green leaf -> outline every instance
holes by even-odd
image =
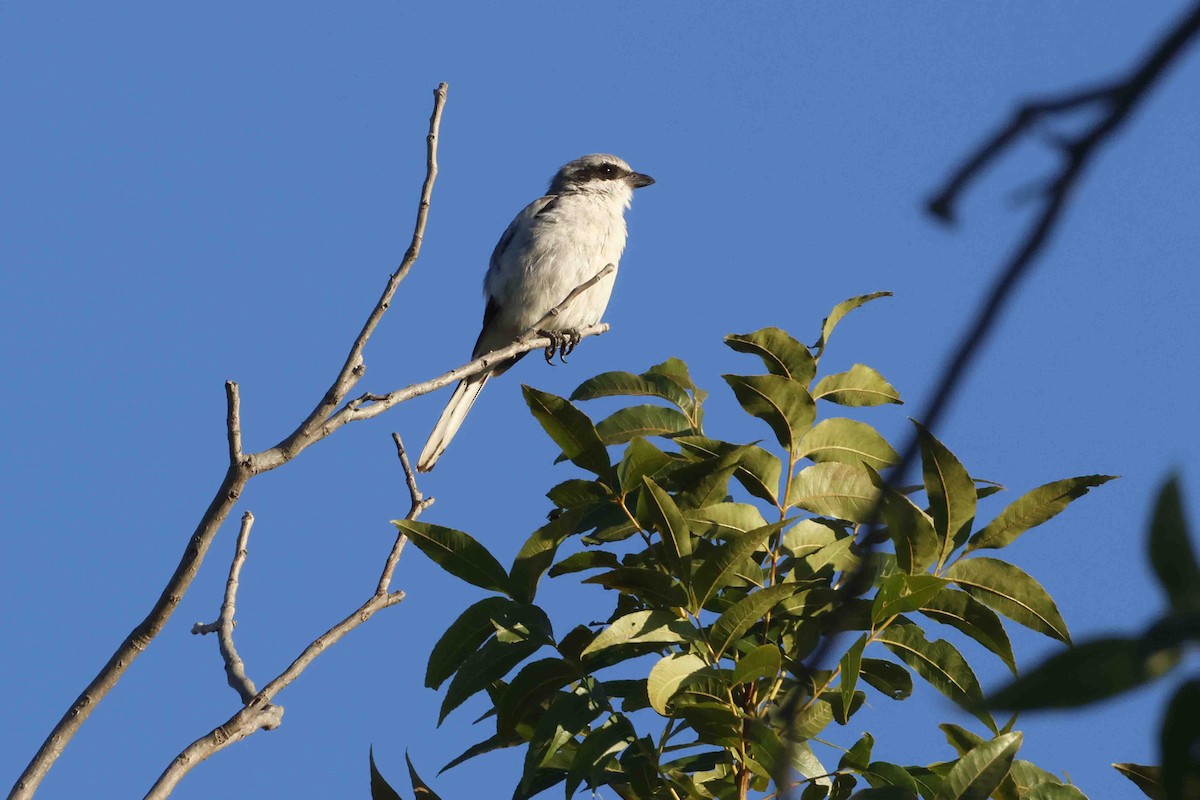
[[[779,532],[786,522],[782,521],[777,523],[766,525],[740,535],[727,543],[714,548],[696,570],[692,581],[692,585],[695,601],[691,610],[695,612],[704,606],[716,591],[729,584],[735,576],[736,569],[752,554],[764,548],[770,537]]]
[[[840,773],[835,777],[833,787],[830,793],[830,800],[848,800],[857,782],[857,778],[851,774],[845,773]]]
[[[824,784],[816,782],[810,782],[802,793],[800,800],[824,800],[828,795],[829,787]]]
[[[860,672],[863,650],[867,642],[867,634],[863,633],[847,651],[840,661],[841,675],[839,689],[842,699],[841,709],[849,709],[852,704]],[[869,761],[870,751],[868,744],[865,757],[861,760],[864,766]],[[849,718],[844,717],[836,719],[841,724],[846,724]]]
[[[781,543],[783,550],[799,559],[808,556],[829,545],[848,537],[848,532],[829,521],[814,519],[806,519],[800,521],[785,533]]]
[[[1164,800],[1165,792],[1162,782],[1162,767],[1142,765],[1126,762],[1128,763],[1113,763],[1113,767],[1137,786],[1147,796],[1155,800]]]
[[[630,613],[619,618],[598,634],[582,652],[580,656],[587,656],[615,646],[631,644],[656,643],[676,643],[695,639],[696,632],[690,623],[665,610],[644,610]]]
[[[496,703],[496,727],[499,734],[510,734],[515,731],[517,724],[539,709],[541,704],[555,695],[561,689],[580,677],[575,667],[560,658],[548,658],[531,662],[525,665],[505,688]]]
[[[886,786],[906,790],[909,794],[900,796],[916,798],[919,791],[918,785],[909,773],[901,766],[886,762],[875,761],[870,763],[863,773],[866,778],[874,787],[881,788]]]
[[[552,564],[559,545],[571,535],[574,526],[582,512],[575,508],[536,530],[525,542],[515,558],[509,574],[509,584],[513,597],[522,602],[531,603],[536,595],[536,590],[541,577]]]
[[[559,575],[578,572],[590,569],[601,568],[615,568],[619,566],[619,561],[614,553],[607,551],[592,549],[572,554],[551,567],[548,573],[552,578]]]
[[[833,461],[857,466],[863,462],[877,470],[898,462],[898,455],[888,442],[871,426],[862,422],[845,418],[830,418],[822,421],[805,433],[800,442],[797,457],[805,457],[815,462]]]
[[[887,528],[889,536],[893,543],[898,566],[903,571],[912,575],[924,573],[937,559],[940,551],[938,537],[931,517],[918,507],[905,495],[891,488],[875,469],[867,464],[866,469],[873,485],[883,492],[884,497],[880,512],[880,518]]]
[[[1164,483],[1159,493],[1150,525],[1149,542],[1150,560],[1161,585],[1167,593],[1172,606],[1177,611],[1200,610],[1200,568],[1191,545],[1187,521],[1185,517],[1178,478],[1173,476]]]
[[[905,700],[912,694],[913,684],[911,676],[905,668],[892,662],[880,659],[864,658],[861,663],[860,670],[860,678],[871,686],[893,700]]]
[[[682,608],[689,605],[686,590],[670,575],[654,569],[629,567],[619,567],[610,571],[586,579],[582,583],[597,584],[664,606]]]
[[[605,445],[613,445],[625,443],[636,437],[654,436],[669,437],[682,433],[692,433],[693,429],[689,420],[678,410],[656,405],[638,405],[620,409],[597,424],[595,430]]]
[[[773,606],[795,593],[800,587],[795,584],[779,584],[755,591],[733,605],[720,615],[711,627],[708,639],[714,654],[714,659],[719,659],[723,652],[763,617]]]
[[[1010,641],[998,616],[992,611],[966,592],[946,588],[921,606],[919,611],[929,618],[957,629],[999,657],[1015,675],[1017,670]]]
[[[873,736],[869,733],[864,733],[860,738],[841,758],[837,770],[851,770],[859,772],[866,770],[870,762],[870,757],[875,741]]]
[[[563,398],[523,385],[522,389],[526,402],[534,416],[551,438],[562,450],[564,456],[578,466],[603,478],[610,474],[611,466],[605,446],[588,416]]]
[[[990,714],[983,708],[984,700],[982,690],[977,678],[964,657],[949,643],[943,640],[927,641],[922,630],[914,624],[898,621],[876,635],[876,639],[881,642],[936,689],[975,716],[991,730],[995,731],[997,727]]]
[[[746,412],[766,422],[771,428],[781,446],[791,452],[795,451],[801,438],[812,426],[815,416],[815,403],[803,385],[795,381],[775,375],[744,376],[725,374],[723,378],[732,389],[739,403]]]
[[[874,599],[872,609],[872,623],[879,623],[898,615],[914,611],[920,608],[941,592],[946,585],[946,581],[938,577],[930,575],[908,575],[901,573],[895,573],[884,579]]]
[[[1012,763],[1006,783],[1010,780],[1019,798],[1026,798],[1036,788],[1046,783],[1059,784],[1059,779],[1054,775],[1028,761],[1017,759]]]
[[[517,604],[504,597],[490,597],[479,601],[469,607],[448,627],[431,652],[425,677],[425,687],[436,689],[462,665],[464,661],[495,633],[496,628],[494,620]]]
[[[373,757],[373,745],[369,750],[370,782],[371,800],[402,800],[401,796],[387,782],[377,768],[376,764]]]
[[[886,404],[903,404],[896,389],[874,369],[862,364],[854,364],[850,370],[825,376],[813,388],[811,397],[815,400],[824,400],[848,407],[876,406]]]
[[[891,785],[865,789],[857,792],[850,796],[849,800],[919,800],[916,790],[900,786]]]
[[[826,462],[812,465],[799,471],[792,481],[788,493],[786,506],[802,508],[816,514],[856,522],[866,522],[878,493],[866,468],[837,462]]]
[[[692,692],[683,692],[678,695],[675,705],[675,716],[682,718],[693,728],[705,744],[724,747],[729,746],[739,746],[743,727],[744,717],[735,706],[701,697]]]
[[[848,572],[858,567],[860,560],[853,548],[855,539],[848,535],[800,559],[796,570],[796,574],[806,579],[811,576],[818,576],[825,572]]]
[[[652,374],[638,375],[622,371],[614,371],[600,374],[583,382],[570,396],[571,401],[587,400],[615,396],[652,396],[664,399],[674,404],[686,413],[691,413],[693,403],[687,392],[675,381],[661,375]]]
[[[768,525],[757,507],[749,504],[726,502],[721,502],[700,508],[683,510],[683,514],[691,529],[696,535],[717,538],[734,539],[752,530]]]
[[[915,422],[921,442],[922,466],[924,483],[936,532],[941,542],[940,554],[937,560],[937,566],[939,570],[953,551],[967,540],[975,517],[977,496],[974,482],[958,460],[942,443],[920,424]]]
[[[483,545],[464,532],[431,524],[406,520],[392,520],[393,524],[428,557],[451,574],[471,584],[490,591],[511,593],[508,573]]]
[[[1032,671],[1017,679],[991,697],[989,702],[993,707],[1014,710],[1041,708],[1063,708],[1089,704],[1130,690],[1162,675],[1178,661],[1178,653],[1173,650],[1155,650],[1144,645],[1140,640],[1114,637],[1092,640],[1052,656]]]
[[[438,724],[442,722],[448,714],[476,693],[482,691],[495,680],[502,678],[514,667],[541,647],[544,642],[532,640],[508,642],[493,638],[467,658],[452,680],[440,708]]]
[[[1009,505],[990,523],[970,538],[966,552],[989,548],[998,549],[1008,545],[1024,532],[1049,520],[1066,508],[1072,501],[1086,494],[1090,489],[1117,478],[1109,475],[1088,475],[1061,480],[1046,484],[1027,493]]]
[[[649,673],[647,681],[647,693],[651,707],[662,716],[668,716],[667,705],[685,680],[705,668],[707,664],[699,656],[688,653],[678,653],[668,655],[658,661]]]
[[[1016,622],[1029,628],[1069,644],[1070,638],[1067,628],[1052,598],[1038,582],[1015,566],[993,558],[977,557],[958,561],[944,573],[944,577],[957,583],[982,602]]]
[[[468,760],[477,756],[500,749],[503,749],[525,744],[526,739],[518,735],[504,736],[497,734],[469,747],[458,756],[449,762],[439,771],[439,775]]]
[[[943,732],[948,742],[955,750],[959,756],[965,755],[970,750],[987,741],[978,735],[955,724],[943,723],[938,726]]]
[[[686,363],[677,358],[672,357],[659,364],[652,366],[641,377],[652,378],[656,376],[667,378],[682,388],[697,393],[698,400],[707,395],[697,388],[690,376]]]
[[[1018,731],[998,736],[977,746],[958,760],[945,777],[945,789],[939,800],[986,800],[1004,779],[1022,742],[1022,736]]]
[[[759,356],[770,373],[791,379],[807,386],[815,376],[816,364],[808,348],[777,327],[767,327],[749,334],[732,334],[725,337],[725,344],[735,351]]]
[[[646,497],[648,509],[654,526],[659,531],[665,546],[681,570],[681,577],[686,577],[690,570],[689,561],[692,551],[691,533],[687,523],[672,497],[649,477],[644,477],[643,481],[649,492]]]
[[[1088,800],[1087,796],[1075,786],[1067,784],[1057,784],[1048,782],[1039,785],[1026,795],[1024,800]]]
[[[750,494],[778,506],[778,496],[782,465],[779,459],[769,452],[758,446],[738,446],[704,437],[692,436],[681,436],[673,440],[689,453],[712,456],[721,455],[735,449],[741,450],[734,476]]]
[[[892,292],[877,292],[869,294],[853,297],[836,305],[824,320],[822,325],[821,334],[813,349],[817,351],[816,357],[820,358],[823,353],[832,332],[837,325],[847,314],[868,302],[878,298],[891,296]]]
[[[1166,714],[1163,720],[1163,733],[1158,742],[1163,754],[1163,784],[1168,800],[1194,799],[1200,797],[1200,714],[1196,714],[1196,709],[1200,709],[1200,679],[1192,679],[1182,684],[1166,708]]]
[[[754,648],[744,655],[740,657],[735,666],[732,676],[732,685],[750,684],[760,679],[774,680],[782,668],[782,660],[779,648],[776,644],[765,644]]]
[[[529,791],[535,771],[544,766],[571,740],[586,729],[588,725],[602,710],[601,705],[582,689],[571,693],[560,693],[537,723],[527,749],[520,790]]]
[[[722,455],[695,460],[681,460],[675,464],[668,474],[663,476],[663,480],[676,490],[676,503],[683,509],[692,509],[708,506],[725,501],[728,497],[728,484],[736,469],[740,455],[739,448],[734,448]]]
[[[833,712],[831,704],[826,699],[817,699],[799,713],[793,722],[790,734],[793,740],[802,741],[814,738],[833,721]]]
[[[407,752],[405,756],[414,796],[420,800],[440,800],[440,797],[421,779],[414,766]]]
[[[598,777],[615,755],[629,746],[637,737],[631,722],[623,714],[617,713],[612,715],[600,726],[588,733],[580,746],[566,777],[566,797],[571,798],[586,778],[593,787],[598,786]]]
[[[533,604],[515,604],[496,615],[492,621],[496,631],[497,639],[503,642],[538,641],[542,644],[553,646],[555,643],[552,625],[544,610]]]
[[[617,468],[618,479],[623,495],[643,486],[642,477],[655,475],[673,461],[671,457],[641,437],[635,437],[629,443]]]
[[[611,491],[600,482],[576,478],[572,478],[558,484],[547,493],[547,497],[559,508],[569,509],[587,506],[599,502],[604,502],[610,500],[612,496]]]

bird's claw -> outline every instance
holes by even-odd
[[[566,364],[565,357],[571,354],[582,338],[577,330],[571,329],[569,330],[540,330],[539,334],[549,339],[552,343],[546,347],[544,353],[547,363],[553,364],[553,357],[557,353],[561,362]]]

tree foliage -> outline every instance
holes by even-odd
[[[1022,495],[986,524],[977,524],[977,501],[998,487],[975,479],[946,445],[920,426],[923,485],[896,492],[879,475],[898,459],[895,450],[873,426],[836,412],[901,403],[899,392],[879,372],[860,363],[843,372],[820,375],[821,358],[839,321],[881,293],[851,299],[832,309],[811,349],[776,327],[725,338],[729,348],[760,359],[765,373],[722,375],[744,412],[764,422],[764,441],[747,443],[716,439],[705,430],[705,392],[694,383],[684,362],[672,358],[641,373],[611,372],[586,380],[568,400],[525,386],[525,397],[533,415],[579,471],[546,493],[554,506],[547,523],[531,534],[508,571],[471,535],[421,522],[396,522],[418,548],[453,576],[495,593],[465,610],[432,650],[426,685],[445,688],[442,718],[475,694],[487,694],[492,708],[479,721],[495,731],[446,767],[502,747],[523,748],[524,768],[514,799],[560,786],[568,798],[581,789],[607,787],[623,798],[745,798],[750,791],[788,791],[806,800],[860,798],[1039,798],[1084,796],[1052,774],[1017,758],[1023,736],[995,720],[967,656],[940,635],[947,627],[977,642],[1015,673],[1016,663],[1002,618],[1068,644],[1070,633],[1054,601],[1036,579],[1009,562],[977,551],[999,551],[1112,476],[1090,475],[1054,481]],[[952,724],[942,726],[955,757],[922,765],[890,763],[869,732],[840,756],[817,742],[826,726],[845,725],[862,710],[869,691],[898,702],[911,696],[915,675],[976,718],[982,735]],[[556,631],[536,598],[541,576],[569,577],[610,590],[606,621]],[[858,535],[877,505],[890,552],[866,553]],[[824,669],[811,674],[797,667],[822,638],[839,634],[836,650]],[[575,404],[613,396],[635,400],[595,423]],[[849,573],[869,569],[871,593],[842,602],[836,589]],[[795,716],[780,714],[790,693],[800,693]]]

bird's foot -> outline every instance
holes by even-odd
[[[551,340],[551,344],[545,348],[545,356],[547,363],[553,363],[553,357],[557,353],[561,362],[566,364],[565,357],[571,354],[582,338],[578,330],[574,329],[566,330],[539,330],[539,334]]]

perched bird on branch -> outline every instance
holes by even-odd
[[[599,322],[607,306],[627,236],[624,213],[629,208],[634,190],[655,183],[650,176],[633,171],[624,160],[609,154],[591,154],[565,164],[553,178],[547,194],[531,203],[515,217],[496,245],[484,281],[486,304],[481,332],[473,350],[473,358],[509,345],[540,321],[573,291],[611,264],[614,270],[573,300],[539,331],[556,343],[547,352],[548,359],[556,347],[562,357],[578,342],[578,330]],[[491,370],[459,382],[418,459],[417,470],[430,471],[450,442],[489,378],[502,374],[521,358],[522,354],[495,365]]]

